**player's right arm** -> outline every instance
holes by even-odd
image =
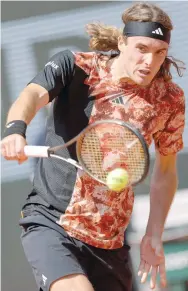
[[[16,101],[14,102],[9,111],[7,119],[7,123],[11,122],[13,120],[22,120],[28,125],[34,117],[39,109],[43,107],[48,104],[49,100],[49,95],[47,90],[43,87],[37,84],[32,83],[23,89]]]
[[[65,86],[69,83],[72,76],[73,69],[74,65],[74,58],[73,54],[69,51],[63,51],[53,56],[50,60],[45,66],[43,70],[38,73],[36,77],[31,81],[29,85],[25,87],[11,107],[9,111],[7,119],[5,132],[5,136],[1,142],[0,146],[2,155],[5,159],[10,160],[16,160],[20,163],[24,162],[27,158],[24,153],[24,147],[27,143],[26,141],[25,134],[27,126],[31,121],[39,110],[55,98]]]
[[[32,83],[25,87],[11,107],[8,114],[6,125],[11,126],[16,120],[22,121],[27,125],[29,124],[36,114],[38,110],[48,104],[49,100],[49,95],[47,90],[43,87],[37,84]],[[8,160],[16,160],[20,163],[24,162],[27,158],[24,153],[24,147],[27,143],[25,137],[20,134],[10,134],[4,138],[1,142],[1,152],[3,157]]]

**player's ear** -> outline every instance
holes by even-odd
[[[123,51],[124,47],[125,49],[126,43],[126,38],[122,35],[121,34],[118,38],[118,48],[120,52]]]

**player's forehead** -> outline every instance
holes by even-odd
[[[134,36],[132,37],[128,37],[128,39],[127,43],[131,45],[137,47],[135,46],[142,45],[148,47],[148,48],[160,50],[161,49],[165,49],[167,50],[169,46],[167,43],[161,40],[148,37],[142,36]]]

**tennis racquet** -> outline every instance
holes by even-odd
[[[135,185],[144,180],[148,172],[150,162],[148,148],[143,136],[141,134],[135,127],[130,124],[117,119],[113,120],[109,119],[110,120],[103,120],[97,121],[89,125],[75,137],[66,143],[62,145],[54,147],[42,146],[25,146],[24,149],[26,156],[31,157],[37,157],[54,158],[62,160],[84,171],[94,179],[101,183],[106,185],[106,181],[108,173],[115,168],[122,168],[126,169],[129,175],[129,184]],[[70,158],[65,158],[56,153],[57,151],[70,146],[74,143],[76,143],[76,151],[78,162]]]

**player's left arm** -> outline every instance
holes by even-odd
[[[150,212],[147,226],[146,230],[146,234],[150,236],[154,236],[160,238],[162,236],[166,219],[176,191],[178,186],[178,177],[176,163],[177,158],[175,154],[165,156],[160,154],[158,150],[156,150],[156,158],[154,166],[150,189]]]
[[[151,289],[155,288],[157,275],[159,273],[161,285],[166,287],[167,279],[166,281],[165,260],[162,237],[165,225],[165,222],[174,198],[178,185],[178,178],[176,164],[177,156],[176,158],[177,152],[183,148],[183,134],[185,122],[185,100],[183,91],[173,84],[169,84],[169,95],[171,102],[171,113],[166,123],[164,129],[159,131],[154,134],[154,140],[156,148],[156,158],[151,181],[150,192],[150,211],[145,235],[142,239],[140,246],[140,264],[138,274],[141,278],[143,284],[146,280],[150,270],[151,270],[151,274],[150,285]]]
[[[165,287],[167,283],[165,265],[165,259],[162,240],[162,235],[164,230],[165,222],[177,188],[178,184],[178,179],[176,165],[176,154],[169,155],[165,156],[160,154],[158,150],[156,150],[156,158],[151,181],[150,194],[150,211],[147,225],[145,234],[142,240],[140,247],[140,263],[138,275],[141,276],[141,282],[145,283],[149,272],[151,269],[151,274],[150,285],[151,289],[155,289],[157,274],[159,273],[161,286]]]
[[[178,185],[177,169],[176,168],[177,152],[183,148],[183,135],[185,124],[185,100],[184,93],[176,84],[170,84],[168,90],[169,90],[168,94],[171,99],[171,103],[172,109],[171,114],[169,118],[165,124],[165,128],[161,131],[154,134],[154,138],[156,150],[156,158],[152,177],[151,181],[150,192],[150,211],[146,233],[154,236],[161,237],[164,229],[164,225]]]

